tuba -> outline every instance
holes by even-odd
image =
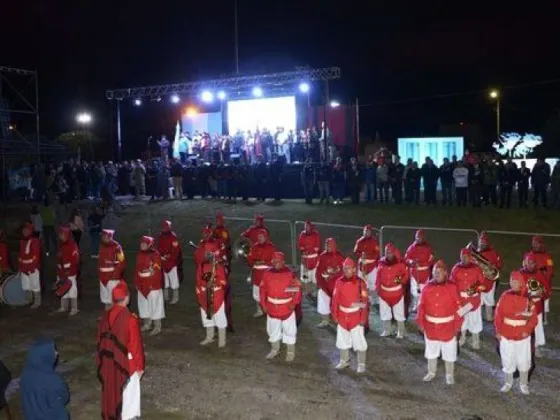
[[[473,263],[479,267],[482,271],[486,279],[493,281],[497,280],[499,276],[499,270],[487,259],[476,249],[471,241],[465,248],[469,249],[472,255]]]

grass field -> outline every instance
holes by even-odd
[[[445,386],[441,365],[438,378],[431,384],[422,383],[425,366],[422,338],[418,335],[413,322],[408,323],[408,336],[402,341],[379,338],[380,327],[377,312],[372,312],[366,375],[358,376],[352,370],[337,372],[332,368],[337,360],[334,330],[317,330],[315,326],[319,320],[310,301],[304,304],[304,321],[299,330],[296,361],[288,366],[280,359],[267,363],[264,358],[268,350],[264,319],[251,319],[254,306],[245,279],[249,270],[241,263],[235,263],[232,276],[236,333],[229,336],[227,349],[201,348],[198,343],[204,336],[194,298],[192,251],[185,243],[198,240],[203,223],[220,211],[230,218],[251,219],[255,212],[263,213],[266,219],[315,222],[356,226],[348,227],[317,225],[323,237],[335,237],[343,253],[349,253],[364,223],[376,226],[405,226],[410,228],[383,228],[383,241],[393,241],[402,251],[412,241],[415,227],[435,228],[554,233],[560,232],[558,212],[543,210],[462,209],[384,206],[310,206],[300,203],[232,205],[215,201],[169,202],[160,203],[126,203],[107,224],[117,230],[117,238],[124,246],[129,266],[133,266],[140,236],[150,232],[157,234],[161,220],[170,218],[183,243],[185,258],[185,274],[180,305],[168,307],[163,333],[156,337],[146,337],[147,368],[143,386],[143,419],[366,419],[378,418],[457,419],[472,415],[485,419],[531,418],[557,418],[560,406],[557,396],[560,391],[560,337],[559,318],[553,313],[546,331],[548,343],[531,383],[532,396],[522,397],[517,390],[507,395],[500,395],[501,373],[491,325],[485,325],[482,350],[476,352],[467,347],[461,350],[454,387]],[[69,383],[72,394],[70,409],[73,419],[96,419],[99,412],[99,387],[94,374],[95,327],[100,308],[94,262],[88,258],[88,242],[86,237],[84,243],[81,314],[73,319],[50,314],[57,304],[53,296],[46,295],[44,308],[36,310],[0,307],[0,357],[17,377],[23,368],[27,346],[38,336],[56,337],[62,361],[60,368]],[[448,231],[427,229],[427,237],[437,255],[451,265],[457,260],[461,247],[477,237],[474,231]],[[505,274],[520,265],[522,253],[530,246],[530,235],[490,234],[490,240],[505,257]],[[286,253],[288,261],[292,259],[291,232],[289,223],[267,222],[273,242]],[[22,220],[22,207],[7,208],[6,223],[12,231]],[[556,260],[560,260],[560,236],[545,237],[548,249]],[[229,220],[227,224],[234,239],[251,223],[243,220]],[[45,261],[45,283],[52,284],[54,272],[54,259]],[[560,312],[560,306],[553,301],[553,312]],[[18,393],[11,399],[17,410]],[[132,269],[126,270],[130,282]]]

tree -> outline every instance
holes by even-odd
[[[73,131],[60,134],[57,140],[62,143],[71,151],[77,154],[79,152],[82,158],[89,160],[94,160],[96,153],[99,158],[99,149],[104,144],[103,140],[92,133],[88,131]]]
[[[533,134],[526,133],[522,135],[518,133],[505,133],[500,135],[500,141],[493,144],[494,149],[500,154],[510,157],[517,158],[526,158],[528,154],[532,153],[535,148],[544,142],[541,137]]]

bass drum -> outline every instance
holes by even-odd
[[[8,274],[3,276],[0,280],[0,303],[15,307],[22,306],[27,306],[31,303],[29,297],[23,289],[20,273],[13,274]]]

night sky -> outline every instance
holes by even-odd
[[[408,135],[436,134],[439,124],[480,123],[487,132],[492,133],[494,121],[493,109],[483,89],[493,86],[507,87],[560,78],[558,51],[557,13],[551,5],[548,10],[519,2],[488,2],[478,9],[476,2],[441,2],[290,0],[276,1],[238,0],[240,67],[242,75],[290,70],[299,65],[315,67],[340,66],[343,78],[332,85],[331,96],[347,103],[358,96],[363,106],[360,111],[363,134],[374,135],[377,130],[386,138]],[[0,65],[38,69],[40,82],[41,132],[53,136],[76,128],[75,117],[77,110],[88,109],[95,115],[94,131],[109,139],[111,130],[109,108],[104,98],[105,89],[208,79],[234,72],[233,0],[163,1],[22,1],[2,4]],[[507,88],[502,91],[503,131],[539,131],[558,106],[560,82],[526,87]],[[143,142],[147,130],[157,134],[164,121],[173,120],[177,111],[163,101],[139,111],[125,106],[125,141],[130,142],[135,135]],[[441,94],[455,94],[441,98],[432,97]]]

